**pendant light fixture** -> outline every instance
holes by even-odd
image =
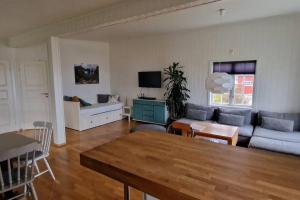
[[[212,93],[223,94],[233,89],[234,84],[234,80],[232,76],[227,73],[221,72],[221,63],[219,63],[219,72],[215,72],[209,75],[207,79],[206,80],[206,89]],[[226,14],[226,10],[224,9],[219,9],[219,14],[221,18]]]

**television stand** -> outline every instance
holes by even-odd
[[[139,97],[139,99],[150,100],[156,100],[156,98],[154,97]]]

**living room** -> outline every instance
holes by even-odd
[[[45,13],[38,19],[39,12],[33,12],[34,2],[27,4],[12,2],[3,4],[3,13],[13,11],[22,17],[11,19],[12,28],[2,16],[0,22],[5,28],[0,37],[0,98],[0,136],[12,132],[30,135],[36,128],[36,121],[50,122],[53,132],[51,149],[42,157],[48,159],[45,163],[37,162],[46,172],[32,178],[33,186],[29,185],[27,198],[54,199],[139,199],[245,199],[300,199],[300,172],[296,166],[300,164],[300,91],[298,87],[300,71],[299,61],[300,41],[300,3],[296,0],[256,0],[252,1],[228,0],[190,0],[138,1],[134,0],[92,1],[85,3],[74,2],[74,9],[66,8],[69,2],[40,2],[36,5]],[[47,7],[55,6],[56,10],[50,11]],[[30,188],[34,187],[36,191],[34,196]],[[8,191],[1,190],[6,198]],[[14,188],[13,194],[21,192]],[[139,163],[137,168],[130,163]],[[247,181],[252,175],[254,180]],[[24,15],[24,10],[31,15]]]

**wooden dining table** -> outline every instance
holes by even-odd
[[[81,153],[80,158],[81,165],[96,171],[109,177],[119,181],[124,184],[124,199],[130,199],[128,187],[132,187],[163,200],[193,200],[206,199],[210,200],[217,199],[233,200],[240,199],[284,199],[289,200],[296,199],[300,200],[300,159],[297,157],[259,150],[238,147],[213,143],[203,140],[196,140],[189,138],[166,134],[160,134],[145,132],[139,132],[127,135],[108,143],[97,147],[91,150]]]
[[[4,154],[10,150],[15,149],[19,147],[25,146],[33,143],[37,142],[37,141],[33,139],[22,135],[17,133],[18,132],[8,132],[10,133],[6,133],[0,134],[0,154]]]

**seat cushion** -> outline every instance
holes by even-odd
[[[229,108],[220,108],[219,111],[219,113],[223,113],[228,114],[244,116],[245,117],[244,124],[245,125],[250,125],[251,123],[252,112],[251,109],[245,109]]]
[[[299,143],[299,147],[300,145],[300,132],[286,132],[278,131],[267,129],[265,129],[261,127],[256,127],[253,135],[255,136],[267,138],[278,140],[286,141],[290,142],[294,142]]]
[[[241,136],[252,137],[254,128],[252,125],[247,125],[245,126],[239,127],[239,135]]]
[[[299,143],[295,142],[291,142],[280,140],[273,139],[261,137],[253,136],[250,141],[249,146],[249,148],[255,148],[268,150],[272,151],[285,153],[289,154],[300,155],[300,147]]]

